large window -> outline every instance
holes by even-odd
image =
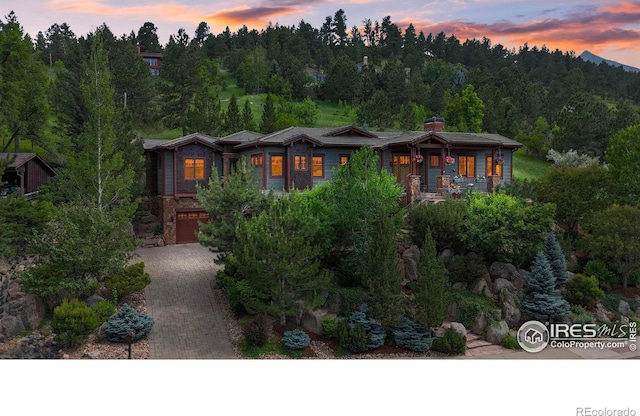
[[[295,155],[294,158],[294,170],[306,170],[308,169],[307,160],[307,156],[301,155]]]
[[[204,179],[205,177],[204,159],[200,158],[186,158],[185,161],[185,179]]]
[[[282,177],[283,175],[283,164],[284,156],[280,155],[273,155],[269,158],[271,159],[271,176],[274,177]]]
[[[313,156],[312,159],[312,176],[315,177],[323,177],[324,175],[324,157],[322,156]]]
[[[475,156],[459,156],[458,171],[459,175],[470,177],[475,177]]]

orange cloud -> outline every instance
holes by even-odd
[[[205,20],[215,22],[222,26],[238,26],[245,25],[248,27],[265,27],[267,23],[278,17],[283,16],[302,13],[302,9],[295,6],[291,7],[283,6],[281,7],[246,7],[235,9],[222,11],[205,17]]]

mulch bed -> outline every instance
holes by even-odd
[[[627,298],[633,299],[638,296],[640,296],[640,288],[634,287],[630,287],[626,288],[617,288],[612,290],[611,292],[615,294],[623,296]]]

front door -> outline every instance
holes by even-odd
[[[304,142],[298,142],[290,148],[289,156],[290,176],[290,187],[301,190],[312,187],[312,148],[311,144]]]
[[[393,154],[393,172],[396,177],[399,184],[405,187],[407,177],[411,172],[411,158],[410,154]]]
[[[176,235],[176,244],[198,242],[197,234],[196,234],[199,229],[199,222],[205,222],[209,220],[209,217],[207,213],[203,211],[197,212],[177,212]]]

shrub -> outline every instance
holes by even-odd
[[[293,350],[301,350],[309,346],[311,340],[308,334],[306,334],[302,329],[296,329],[291,331],[285,331],[282,338],[282,344],[286,347]]]
[[[362,304],[359,309],[350,315],[349,322],[352,325],[362,327],[366,332],[368,340],[366,345],[368,349],[376,349],[383,345],[386,338],[386,332],[380,324],[374,320],[367,317],[367,310],[368,308],[366,304]]]
[[[363,327],[349,324],[349,322],[343,320],[338,322],[337,327],[337,336],[340,348],[353,353],[358,353],[367,351],[367,345],[368,339],[366,331]]]
[[[572,324],[585,324],[589,323],[590,324],[595,323],[595,318],[584,308],[580,306],[576,305],[572,305],[571,310],[569,314],[569,319]]]
[[[267,340],[266,332],[262,320],[255,319],[243,328],[243,334],[246,342],[248,346],[255,347],[261,347],[265,345]]]
[[[620,285],[620,278],[613,272],[609,270],[604,262],[599,260],[589,260],[585,266],[583,272],[584,275],[589,276],[594,276],[599,282],[601,288],[610,287],[616,287]]]
[[[414,322],[405,317],[402,317],[397,325],[392,326],[392,332],[394,337],[394,341],[397,346],[418,352],[425,352],[430,349],[434,341],[430,329],[423,325]]]
[[[638,307],[638,302],[634,299],[627,298],[621,295],[610,293],[609,292],[602,300],[603,305],[609,310],[617,313],[620,301],[625,301],[629,304],[632,311],[637,311]]]
[[[109,341],[114,342],[126,342],[126,337],[132,332],[134,332],[134,340],[138,340],[146,336],[151,330],[155,321],[144,313],[135,311],[131,306],[125,303],[121,307],[119,311],[111,316],[106,323],[105,330]]]
[[[111,275],[105,281],[105,286],[110,289],[116,289],[119,296],[124,297],[134,292],[143,290],[151,281],[149,274],[144,272],[144,262],[140,262],[126,267],[123,272]]]
[[[116,312],[116,305],[111,302],[107,301],[101,301],[96,304],[93,308],[95,314],[98,319],[100,325],[105,322]]]
[[[518,349],[522,349],[521,348],[517,340],[513,337],[511,335],[507,334],[503,339],[502,344],[503,347],[514,350]]]
[[[337,322],[335,319],[328,316],[325,316],[321,319],[322,331],[323,334],[326,338],[331,339],[337,338]]]
[[[463,232],[464,219],[467,212],[467,204],[457,201],[447,200],[439,204],[423,205],[416,205],[410,208],[406,216],[406,220],[413,243],[421,247],[425,239],[426,234],[429,228],[433,238],[436,242],[436,249],[440,252],[446,248],[455,249],[462,247],[461,237]]]
[[[494,311],[500,307],[484,296],[465,291],[454,290],[452,294],[453,301],[457,304],[459,314],[457,319],[466,327],[471,327],[475,326],[477,317],[481,315],[490,318],[494,316]]]
[[[453,329],[451,327],[445,331],[444,337],[436,338],[431,348],[436,351],[450,355],[455,355],[464,354],[466,350],[466,337],[460,334]]]
[[[331,305],[338,305],[338,316],[348,316],[354,311],[358,309],[363,302],[366,292],[360,287],[345,287],[335,286],[331,288],[327,301]]]
[[[55,340],[64,343],[73,343],[81,341],[87,338],[99,325],[98,319],[95,312],[85,304],[76,299],[69,301],[65,299],[62,304],[54,308],[51,324],[53,332],[56,333]]]
[[[482,278],[486,271],[486,267],[482,255],[472,252],[468,252],[463,256],[459,255],[453,256],[450,260],[446,262],[446,267],[449,274],[449,281],[453,283],[458,282],[469,284],[473,283],[477,279]]]
[[[604,297],[604,292],[599,287],[597,278],[593,276],[585,276],[580,274],[576,274],[566,282],[566,298],[570,303],[587,307],[592,306]]]

